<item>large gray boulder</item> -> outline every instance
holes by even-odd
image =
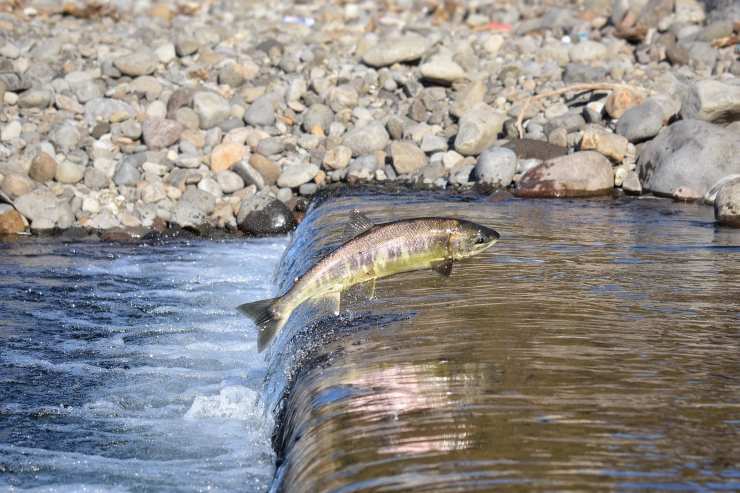
[[[677,190],[682,189],[684,193],[697,198],[702,197],[716,183],[725,176],[740,173],[740,139],[734,131],[711,123],[697,120],[684,120],[675,123],[661,131],[657,137],[642,148],[639,155],[637,169],[644,188],[658,195],[673,196]]]

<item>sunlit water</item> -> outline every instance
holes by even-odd
[[[264,358],[257,354],[255,332],[233,308],[241,302],[270,296],[274,269],[285,247],[286,239],[213,242],[199,241],[141,245],[97,242],[62,243],[57,240],[28,240],[0,245],[0,490],[67,491],[266,491],[275,470],[270,438],[274,423],[260,396],[265,370]]]
[[[403,274],[378,282],[375,300],[352,300],[339,318],[308,307],[297,312],[272,350],[268,374],[270,403],[280,414],[277,441],[279,469],[275,490],[351,492],[368,491],[740,491],[740,231],[716,227],[709,207],[653,199],[545,200],[450,200],[433,194],[353,195],[330,199],[308,213],[281,264],[279,278],[283,287],[337,245],[351,208],[359,208],[377,222],[413,216],[446,215],[470,219],[498,229],[502,240],[484,255],[455,264],[449,279],[428,271]]]

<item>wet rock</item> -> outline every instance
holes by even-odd
[[[247,153],[247,149],[244,145],[233,143],[224,143],[216,146],[213,150],[210,157],[210,167],[213,172],[217,172],[229,169],[233,165],[244,158]]]
[[[122,74],[134,77],[148,75],[154,72],[157,68],[159,61],[157,57],[153,53],[146,51],[137,51],[135,53],[121,57],[115,60],[114,65]]]
[[[27,176],[17,173],[12,173],[5,176],[0,185],[0,190],[7,195],[11,200],[30,192],[35,188],[35,184],[33,180]]]
[[[75,184],[81,181],[84,175],[85,167],[77,164],[69,160],[63,160],[57,167],[55,177],[56,181],[67,184]]]
[[[617,123],[616,130],[618,134],[623,136],[633,143],[638,143],[656,136],[664,124],[663,108],[653,101],[646,101],[645,103],[627,110],[622,116]]]
[[[381,67],[390,65],[400,62],[408,62],[416,60],[422,57],[427,50],[429,46],[427,39],[419,35],[413,34],[409,34],[399,37],[393,37],[383,41],[369,48],[365,53],[362,59],[364,63],[373,67]]]
[[[168,147],[175,144],[179,140],[184,128],[182,124],[176,121],[163,118],[149,118],[144,121],[142,128],[142,134],[144,143],[151,149],[160,149]]]
[[[522,176],[517,185],[516,195],[526,197],[581,197],[602,195],[610,193],[614,184],[614,176],[611,164],[608,159],[598,153],[591,151],[583,151],[546,161],[529,170]]]
[[[399,141],[391,143],[390,150],[392,160],[394,169],[399,175],[404,174],[412,174],[427,165],[427,158],[424,152],[412,142]]]
[[[519,159],[536,159],[545,161],[566,155],[568,151],[567,148],[555,145],[542,141],[530,139],[513,139],[502,147],[513,150]]]
[[[735,132],[717,125],[697,120],[682,120],[674,123],[669,127],[660,132],[657,138],[648,143],[640,150],[637,170],[644,188],[658,195],[671,196],[680,187],[692,190],[701,197],[717,182],[726,175],[740,174],[740,140]]]
[[[56,174],[57,163],[50,155],[44,152],[39,152],[32,161],[29,171],[29,176],[36,181],[42,183],[53,180]]]
[[[715,218],[721,224],[740,228],[740,180],[724,184],[719,191],[714,203]]]
[[[292,213],[282,201],[273,198],[267,195],[259,195],[243,200],[237,218],[238,229],[247,234],[261,236],[285,233],[293,229],[295,224]]]
[[[496,140],[503,127],[506,116],[502,113],[496,111],[485,103],[479,103],[463,115],[460,119],[458,133],[455,140],[455,150],[463,155],[473,155],[478,154],[486,148],[492,145]]]
[[[493,187],[507,187],[513,180],[517,167],[517,158],[516,154],[513,150],[502,147],[492,147],[482,152],[479,157],[474,169],[474,173],[476,178],[479,183]]]
[[[343,139],[343,144],[352,150],[352,155],[356,156],[373,153],[373,152],[385,149],[388,144],[390,139],[388,133],[382,124],[374,122],[367,125],[355,128],[346,133]]]
[[[0,204],[0,235],[12,235],[22,233],[27,229],[22,215],[11,206],[7,204]]]
[[[312,180],[319,173],[319,168],[314,165],[302,163],[285,167],[277,180],[278,187],[295,188]]]
[[[703,80],[695,83],[688,95],[684,99],[681,108],[681,114],[684,119],[695,119],[718,123],[727,123],[740,120],[740,84],[734,84],[713,80]]]
[[[580,150],[594,150],[606,156],[616,162],[621,162],[624,158],[628,150],[629,143],[627,139],[623,136],[608,132],[598,127],[590,126],[584,130],[580,144]]]
[[[227,100],[218,94],[207,91],[199,91],[194,94],[192,99],[194,112],[199,116],[200,129],[210,129],[220,124],[230,116],[231,108]]]

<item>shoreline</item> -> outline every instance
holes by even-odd
[[[260,235],[288,232],[311,196],[334,184],[403,183],[436,189],[509,190],[521,197],[580,197],[608,195],[618,189],[633,195],[650,193],[683,201],[707,201],[720,224],[740,226],[740,7],[720,2],[708,7],[694,0],[668,4],[561,2],[556,6],[482,5],[448,2],[442,6],[401,4],[385,10],[376,4],[295,3],[289,0],[239,10],[231,0],[186,5],[178,1],[122,3],[106,7],[82,0],[59,6],[40,0],[0,11],[0,24],[6,32],[0,46],[0,233],[71,229],[145,231],[214,229]]]

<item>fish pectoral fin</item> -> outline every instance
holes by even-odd
[[[343,233],[343,241],[348,241],[352,239],[375,226],[369,218],[368,218],[358,210],[355,209],[351,211],[348,222],[345,226]]]
[[[438,262],[433,262],[431,266],[433,270],[442,275],[446,277],[451,275],[453,262],[452,258],[447,258],[443,260]]]
[[[370,300],[374,299],[375,295],[376,280],[372,278],[372,280],[356,284],[348,288],[343,292],[345,297],[351,300],[361,301],[364,300]]]

